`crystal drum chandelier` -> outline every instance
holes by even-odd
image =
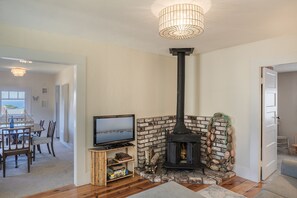
[[[159,16],[159,32],[160,36],[170,39],[185,39],[192,38],[200,34],[204,31],[204,14],[203,10],[199,5],[195,4],[177,4],[166,7],[160,11]]]
[[[24,76],[25,72],[26,74],[26,69],[24,68],[19,67],[15,67],[11,69],[11,73],[15,76],[17,77],[21,77]]]

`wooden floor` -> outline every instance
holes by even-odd
[[[129,196],[154,187],[160,185],[160,183],[152,183],[145,179],[137,175],[133,178],[129,178],[109,183],[107,187],[99,187],[90,185],[86,185],[78,187],[73,186],[75,185],[70,185],[56,189],[34,195],[28,197],[33,198],[39,198],[43,197],[48,198],[74,198],[72,197],[89,198],[97,197],[104,198],[120,198]],[[247,197],[253,197],[260,191],[262,187],[262,183],[256,183],[236,176],[232,178],[223,182],[221,186],[232,191],[243,195]],[[184,186],[194,191],[198,191],[210,185],[188,184],[181,184]]]

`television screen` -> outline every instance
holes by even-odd
[[[94,119],[94,146],[99,145],[103,145],[115,143],[120,143],[124,142],[133,141],[134,139],[134,115],[119,115],[115,116],[95,116]]]

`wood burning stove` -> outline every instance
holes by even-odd
[[[201,136],[198,134],[192,133],[190,129],[186,128],[184,121],[184,106],[185,84],[185,56],[193,53],[194,48],[171,48],[170,51],[171,54],[178,57],[177,88],[177,107],[176,124],[174,128],[173,133],[167,135],[167,154],[166,161],[164,164],[164,168],[186,169],[194,169],[202,167],[200,160],[200,142]]]
[[[164,167],[168,168],[187,169],[193,169],[201,167],[200,160],[200,136],[196,134],[169,134],[167,137],[167,156],[166,161],[164,165]]]

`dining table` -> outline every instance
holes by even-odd
[[[45,129],[44,127],[39,124],[35,123],[31,128],[31,132],[35,134],[38,134],[40,136],[42,131],[46,130]]]
[[[39,124],[36,123],[32,124],[20,124],[16,125],[12,128],[11,128],[6,125],[0,125],[0,134],[5,133],[5,131],[11,130],[10,131],[15,129],[16,130],[24,128],[26,128],[30,127],[31,129],[31,134],[35,134],[39,136],[41,136],[41,132],[45,130],[45,128]],[[0,142],[3,141],[5,141],[1,139],[3,138],[0,138]],[[7,140],[6,138],[6,144],[8,144]],[[39,148],[38,150],[40,150]]]
[[[36,133],[40,133],[44,130],[45,130],[43,126],[42,127],[39,123],[35,123],[33,124],[15,124],[13,128],[10,128],[9,125],[5,124],[0,124],[0,130],[11,129],[26,128],[31,127],[31,132]]]
[[[11,128],[10,129],[9,125],[5,124],[0,125],[0,149],[2,146],[6,148],[9,144],[10,138],[13,133],[11,133],[11,131],[16,130],[20,130],[26,128],[31,128],[31,130],[30,134],[31,138],[34,136],[38,136],[40,137],[43,130],[44,132],[45,128],[39,124],[35,123],[33,124],[18,124],[13,126],[15,127]],[[40,153],[41,153],[40,145],[37,145],[37,148]],[[16,163],[16,169],[17,167],[17,161]],[[0,153],[1,157],[2,155],[2,153]]]

